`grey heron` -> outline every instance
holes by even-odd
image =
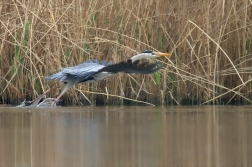
[[[96,82],[104,79],[105,78],[117,73],[121,72],[131,74],[131,73],[142,74],[149,74],[157,71],[163,67],[158,62],[154,63],[150,63],[146,62],[140,63],[140,59],[147,58],[154,58],[162,56],[170,56],[170,54],[166,53],[151,51],[152,50],[147,50],[143,52],[136,55],[132,57],[126,61],[118,62],[120,63],[113,64],[110,62],[103,61],[99,62],[98,60],[89,60],[85,62],[78,65],[61,69],[61,71],[55,74],[46,77],[46,80],[58,80],[67,85],[64,89],[56,99],[53,103],[54,106],[61,96],[77,83],[85,83]]]

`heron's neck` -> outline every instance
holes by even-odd
[[[148,55],[141,53],[139,54],[138,54],[130,58],[132,61],[132,63],[143,58],[151,58],[152,56],[153,55]]]

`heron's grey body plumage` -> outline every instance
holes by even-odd
[[[46,77],[46,80],[58,80],[66,84],[66,87],[56,99],[55,102],[68,90],[75,84],[79,83],[96,82],[104,79],[114,74],[121,72],[131,74],[131,73],[142,74],[149,74],[157,71],[162,68],[162,67],[163,66],[156,62],[157,63],[150,63],[146,62],[140,63],[140,59],[147,58],[151,58],[161,56],[170,56],[170,54],[158,52],[150,51],[145,51],[132,57],[126,61],[123,61],[118,63],[112,64],[112,62],[107,62],[104,60],[100,62],[97,60],[89,60],[85,62],[75,66],[61,69],[61,71],[55,74]]]
[[[67,83],[71,81],[74,81],[78,83],[85,82],[93,82],[98,81],[117,73],[121,72],[128,73],[149,74],[159,70],[159,69],[163,67],[157,63],[150,63],[146,62],[141,64],[139,64],[139,60],[136,61],[132,63],[130,59],[127,61],[120,62],[115,64],[113,64],[110,62],[102,61],[100,62],[95,59],[96,60],[89,60],[85,62],[78,65],[72,67],[62,68],[61,71],[55,74],[46,77],[46,80],[58,80],[62,82]]]

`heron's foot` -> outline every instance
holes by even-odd
[[[38,98],[35,102],[34,100],[32,101],[27,101],[25,100],[19,105],[15,107],[23,107],[21,108],[27,107],[31,107],[29,108],[34,107],[57,107],[56,98],[44,98],[46,99],[41,98],[39,100]]]
[[[42,96],[40,97],[35,99],[31,101],[26,101],[26,99],[19,105],[15,107],[35,107],[40,103],[43,101],[44,96]]]
[[[15,107],[26,107],[31,106],[33,102],[31,101],[26,101],[26,99],[24,99],[24,101],[19,105]]]
[[[55,101],[55,98],[47,98],[45,99],[40,103],[36,106],[38,107],[56,107],[56,105],[53,105]]]
[[[51,105],[52,107],[56,107],[57,106],[55,100]]]
[[[52,107],[57,107],[57,102],[61,100],[57,100],[55,97],[53,101],[51,104]]]

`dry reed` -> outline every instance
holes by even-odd
[[[245,0],[233,1],[224,1],[212,0],[208,1],[192,0],[187,1],[177,0],[162,0],[154,1],[132,0],[119,1],[111,0],[105,1],[95,0],[91,1],[75,0],[60,1],[56,0],[14,0],[2,0],[0,4],[0,90],[0,103],[6,103],[17,104],[24,99],[31,100],[43,92],[50,86],[59,83],[55,82],[49,83],[45,81],[45,76],[55,73],[61,68],[75,65],[89,59],[94,59],[118,62],[126,59],[138,52],[149,49],[172,53],[172,57],[168,59],[160,59],[156,60],[164,64],[164,68],[155,74],[147,75],[134,75],[118,74],[98,83],[80,84],[76,86],[63,96],[64,102],[68,104],[112,104],[119,105],[134,104],[139,101],[155,104],[250,104],[252,99],[251,66],[252,62],[251,43],[252,8],[251,2]],[[54,97],[58,94],[60,90],[53,90],[49,96]]]

